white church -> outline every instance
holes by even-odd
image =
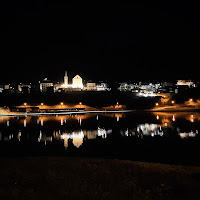
[[[60,87],[60,88],[74,90],[72,89],[76,90],[80,90],[83,89],[83,81],[81,77],[77,74],[72,80],[72,84],[69,84],[68,78],[67,71],[65,71],[64,82]]]
[[[77,74],[72,80],[72,84],[69,84],[69,80],[68,75],[66,70],[65,72],[64,79],[64,83],[62,84],[55,84],[54,86],[54,90],[55,92],[68,91],[83,91],[81,90],[88,91],[109,91],[112,89],[108,88],[108,87],[106,83],[94,83],[88,82],[85,87],[83,84],[83,81],[81,77]]]

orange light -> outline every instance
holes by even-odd
[[[41,103],[41,107],[42,106],[45,104]]]
[[[26,104],[28,103],[24,103],[24,106],[28,105]]]
[[[79,102],[79,105],[82,105],[82,102]]]
[[[154,105],[158,106],[160,104],[157,103]]]
[[[63,102],[62,102],[59,104],[63,105]]]
[[[194,100],[191,98],[188,100],[191,102]]]
[[[170,102],[173,104],[176,102],[173,100]]]

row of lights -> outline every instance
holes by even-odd
[[[65,104],[63,103],[62,101],[60,104],[61,106]],[[27,106],[27,103],[25,101],[24,106]],[[79,102],[79,105],[82,105],[82,102]],[[39,104],[42,106],[45,104],[43,103]]]
[[[193,99],[191,98],[188,100],[191,102],[193,102]],[[173,100],[170,102],[173,104],[175,104],[175,101]],[[159,106],[159,103],[154,104],[157,106]]]
[[[190,122],[194,122],[194,115],[190,115]],[[172,117],[172,121],[174,121],[175,123],[176,119],[174,114]],[[160,119],[159,115],[157,115],[156,118],[158,121]],[[166,122],[165,124],[167,124]]]
[[[61,106],[65,104],[63,103],[62,101],[60,104]],[[27,103],[25,101],[24,106],[27,106]],[[79,105],[82,105],[82,102],[79,102]],[[119,106],[119,102],[117,102],[116,105]],[[43,103],[39,104],[42,106],[45,104]]]

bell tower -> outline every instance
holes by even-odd
[[[67,71],[65,71],[64,82],[65,85],[68,85],[68,80]]]

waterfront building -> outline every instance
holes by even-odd
[[[40,82],[40,91],[43,92],[47,92],[48,91],[47,88],[52,87],[53,87],[53,82],[49,80],[48,81],[46,77],[44,80]]]
[[[180,86],[196,87],[195,86],[194,82],[190,81],[192,80],[177,80],[177,84],[175,85]]]
[[[68,78],[67,71],[65,71],[64,81],[64,85],[66,85],[67,87],[68,83]]]
[[[78,75],[76,75],[72,80],[72,87],[75,88],[81,88],[82,90],[83,86],[83,83],[82,78]]]
[[[4,89],[7,90],[11,89],[10,88],[10,84],[6,84],[8,85],[4,85]]]
[[[138,88],[138,86],[139,85],[130,83],[124,82],[122,83],[120,83],[118,89],[120,91],[130,91],[134,90]]]
[[[86,85],[86,88],[85,86],[84,90],[91,91],[96,91],[97,90],[97,86],[96,83],[90,82],[89,81]]]
[[[112,90],[109,88],[107,83],[101,83],[97,84],[96,88],[97,86],[97,91],[108,91]]]

